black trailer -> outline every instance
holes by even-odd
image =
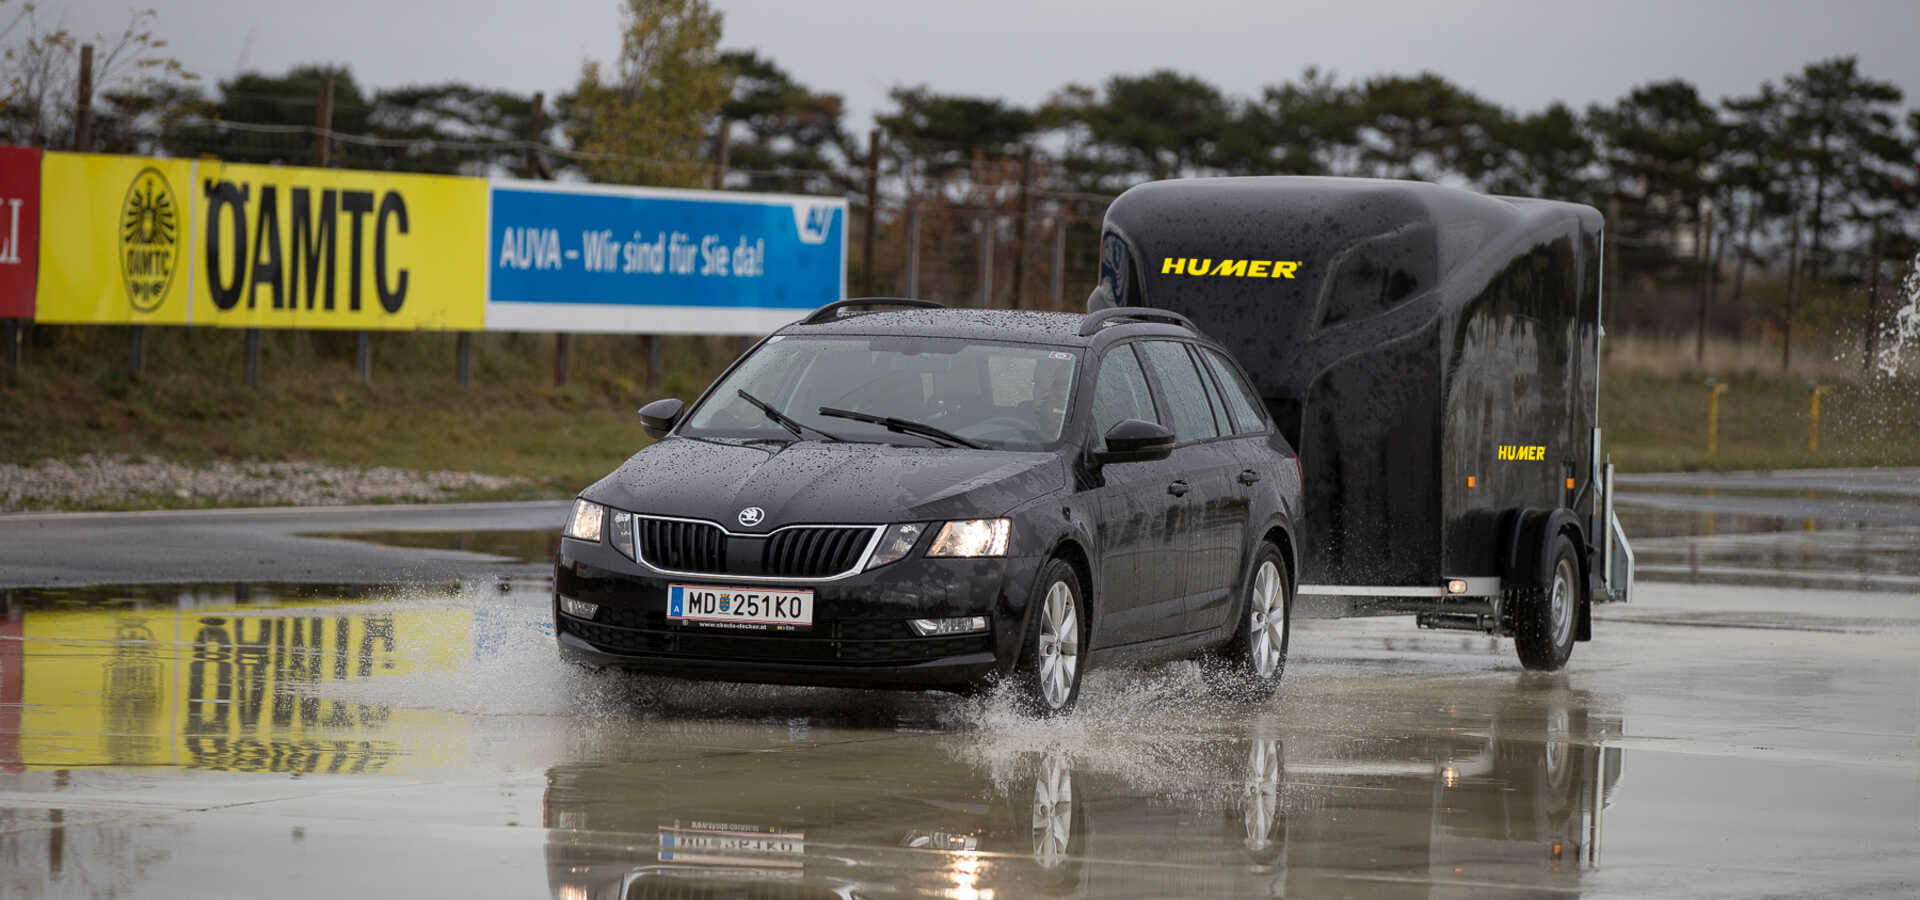
[[[1135,304],[1182,313],[1231,350],[1247,368],[1304,468],[1307,514],[1301,538],[1300,611],[1309,614],[1416,614],[1420,626],[1512,635],[1525,665],[1554,670],[1565,664],[1573,641],[1589,639],[1589,601],[1627,600],[1632,578],[1632,554],[1612,512],[1611,469],[1602,456],[1598,403],[1603,220],[1592,207],[1564,202],[1489,196],[1418,182],[1312,177],[1254,177],[1165,181],[1136,186],[1114,201],[1104,218],[1100,279],[1088,307]]]

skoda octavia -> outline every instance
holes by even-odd
[[[556,565],[554,614],[559,651],[570,660],[695,679],[888,688],[967,690],[1010,679],[1020,701],[1043,715],[1070,709],[1089,666],[1196,656],[1219,657],[1206,671],[1226,689],[1270,692],[1285,664],[1293,593],[1300,480],[1297,462],[1231,357],[1175,313],[1121,307],[1082,315],[948,309],[924,301],[850,300],[830,305],[760,341],[691,405],[660,399],[641,409],[642,428],[659,439],[579,495],[568,517]]]

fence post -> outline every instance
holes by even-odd
[[[982,215],[980,222],[980,250],[979,269],[980,285],[977,304],[980,308],[988,308],[991,304],[993,275],[993,217],[990,212]]]
[[[1054,311],[1065,311],[1064,291],[1067,229],[1068,222],[1063,215],[1055,218],[1052,276],[1052,303]]]
[[[370,332],[366,330],[362,330],[357,333],[356,348],[356,374],[362,384],[371,385],[371,355]]]
[[[93,90],[93,70],[94,48],[91,44],[81,46],[80,69],[78,76],[77,105],[75,112],[75,120],[72,149],[79,152],[86,152],[91,142],[91,126],[92,122],[91,105]]]
[[[553,175],[539,151],[545,133],[544,98],[543,92],[535,92],[532,96],[528,124],[528,137],[525,144],[525,164],[528,178],[547,180],[552,180]]]
[[[865,231],[863,237],[863,273],[862,290],[863,296],[873,297],[877,271],[875,256],[877,221],[879,150],[882,131],[877,127],[870,130],[866,178],[866,188]]]
[[[1716,455],[1718,442],[1718,425],[1720,396],[1728,390],[1728,385],[1710,377],[1705,381],[1709,391],[1706,454],[1710,459]]]
[[[662,338],[658,335],[647,335],[647,368],[646,377],[648,389],[657,389],[661,383],[663,374],[661,370],[660,349]]]
[[[722,118],[716,137],[715,160],[709,187],[714,190],[723,190],[729,166],[730,136],[732,123],[732,119]]]
[[[1796,215],[1792,223],[1788,286],[1785,304],[1785,313],[1782,319],[1783,336],[1782,357],[1782,371],[1788,370],[1791,362],[1792,323],[1800,282],[1800,247],[1801,233],[1799,220]]]
[[[9,385],[16,376],[20,367],[21,351],[21,320],[9,318],[4,322],[4,333],[0,337],[0,343],[4,343],[4,370],[0,370],[0,385]]]
[[[1703,232],[1708,245],[1701,249],[1701,268],[1699,272],[1699,314],[1693,323],[1693,363],[1707,363],[1707,296],[1713,293],[1713,209],[1709,209],[1705,218],[1707,222]]]
[[[1013,268],[1013,308],[1018,309],[1025,308],[1025,261],[1032,204],[1033,154],[1031,146],[1025,146],[1022,151],[1019,207],[1015,232]]]
[[[556,386],[565,386],[569,383],[573,349],[572,333],[560,332],[555,334],[554,382]]]
[[[921,224],[921,207],[916,199],[910,203],[908,211],[908,224],[905,297],[920,298],[919,279]]]
[[[1882,252],[1882,229],[1880,223],[1876,221],[1872,238],[1866,322],[1862,368],[1863,373],[1870,370],[1877,351],[1878,310],[1877,308]]]
[[[315,124],[314,142],[312,148],[312,161],[314,166],[324,168],[330,166],[330,150],[335,78],[334,73],[328,72],[324,76],[318,91]]]
[[[472,333],[463,331],[458,333],[456,343],[456,382],[459,387],[465,388],[470,385]]]
[[[1619,262],[1619,230],[1621,214],[1619,197],[1615,196],[1609,199],[1606,223],[1602,283],[1609,296],[1602,298],[1603,319],[1600,325],[1605,332],[1605,315],[1611,312],[1616,319],[1619,315],[1613,311],[1620,305],[1619,299],[1623,294],[1624,285]]]

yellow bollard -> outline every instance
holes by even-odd
[[[1820,405],[1820,397],[1826,390],[1823,386],[1811,386],[1810,395],[1810,419],[1808,449],[1810,453],[1818,452]]]
[[[1718,439],[1718,415],[1720,395],[1728,390],[1728,386],[1711,378],[1706,382],[1709,389],[1709,404],[1707,430],[1707,455],[1710,459],[1716,454]]]

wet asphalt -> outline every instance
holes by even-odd
[[[503,897],[1556,896],[1915,896],[1920,880],[1920,470],[1624,478],[1619,503],[1642,568],[1633,604],[1598,607],[1594,632],[1562,674],[1523,672],[1508,640],[1415,629],[1409,618],[1298,621],[1281,694],[1259,705],[1214,698],[1195,664],[1094,672],[1073,718],[1036,722],[998,698],[679,683],[567,669],[552,656],[545,568],[565,504],[0,516],[0,896],[499,896]]]

